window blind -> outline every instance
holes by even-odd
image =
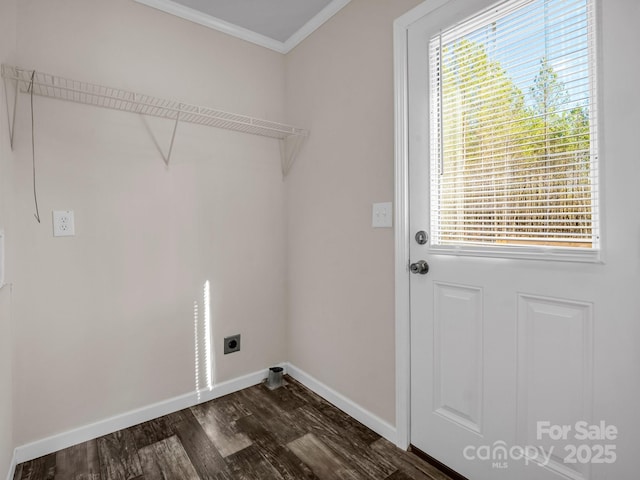
[[[443,246],[480,245],[540,246],[598,249],[598,177],[594,18],[593,0],[522,0],[505,2],[442,32],[430,40],[431,149],[431,244]]]

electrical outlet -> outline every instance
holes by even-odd
[[[53,233],[54,237],[67,236],[75,236],[74,215],[74,211],[53,211]]]
[[[241,335],[237,334],[232,336],[226,337],[224,339],[224,355],[235,352],[240,351],[240,345]]]

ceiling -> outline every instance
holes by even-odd
[[[287,53],[341,9],[348,4],[351,0],[134,0],[137,2],[234,36],[282,53]]]

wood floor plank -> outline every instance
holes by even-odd
[[[55,478],[56,468],[56,457],[55,453],[53,453],[48,455],[44,456],[44,468],[45,474],[44,478],[47,480]]]
[[[310,404],[316,406],[321,406],[327,402],[320,396],[289,376],[288,375],[284,377],[288,384],[287,389],[292,395],[297,397],[305,404]]]
[[[14,473],[13,480],[21,480],[22,478],[22,476],[23,464],[18,464],[15,469]]]
[[[94,439],[87,442],[87,453],[88,475],[87,480],[101,480],[100,473],[100,466],[99,455],[98,450],[97,441],[98,440]],[[84,480],[86,479],[77,479],[80,480]]]
[[[416,480],[450,480],[449,477],[434,467],[413,454],[399,449],[389,441],[383,438],[371,445],[372,449],[391,461],[403,472],[409,476],[409,478]]]
[[[56,464],[56,454],[54,453],[33,460],[25,463],[23,466],[21,480],[53,480],[55,476]]]
[[[315,474],[321,480],[361,480],[365,478],[349,467],[345,461],[312,434],[307,434],[291,442],[287,445],[304,463],[308,465]]]
[[[399,470],[398,470],[392,474],[385,479],[386,480],[414,480],[409,476],[405,473]]]
[[[296,423],[292,413],[281,408],[273,398],[269,394],[269,390],[265,387],[260,385],[237,392],[238,396],[255,417],[259,419],[268,431],[272,433],[280,444],[285,444],[304,435],[306,432],[302,426]]]
[[[229,413],[234,410],[227,405],[221,402],[212,401],[191,408],[191,411],[222,457],[226,457],[235,453],[251,445],[251,440],[241,432],[239,432],[236,426],[236,420],[239,418],[237,410],[233,414]]]
[[[139,450],[139,455],[145,480],[200,480],[199,476],[182,446],[177,436],[173,436],[143,448]]]
[[[287,388],[294,395],[301,397],[306,400],[306,403],[313,406],[324,415],[333,423],[337,424],[354,435],[359,436],[364,443],[371,444],[382,437],[373,431],[327,401],[294,379],[287,377],[289,384]]]
[[[55,480],[76,480],[79,478],[89,478],[88,447],[88,443],[82,443],[62,450],[56,453],[56,471]]]
[[[191,414],[190,407],[182,410],[171,413],[163,417],[168,425],[172,426],[183,421],[185,419],[185,415]]]
[[[362,443],[370,444],[380,439],[381,436],[333,405],[325,401],[317,408],[323,415],[333,423],[339,426],[351,435],[359,438]]]
[[[360,435],[354,435],[350,430],[346,430],[342,425],[337,425],[329,420],[314,407],[308,406],[297,409],[295,417],[297,422],[306,426],[307,431],[312,433],[332,450],[338,453],[347,460],[349,464],[363,474],[367,478],[378,478],[383,479],[397,470],[397,467],[369,447],[368,439]]]
[[[236,480],[283,480],[283,478],[268,460],[256,445],[252,445],[229,456],[225,460],[227,463],[233,479]]]
[[[308,466],[287,447],[279,443],[274,435],[262,425],[258,418],[253,415],[249,415],[238,420],[238,426],[253,442],[260,450],[263,454],[268,462],[272,465],[285,480],[319,480],[318,478]]]
[[[169,422],[169,417],[164,416],[135,426],[130,428],[132,434],[137,448],[140,449],[152,444],[170,437],[174,435],[173,424]]]
[[[129,429],[124,429],[97,439],[98,455],[99,455],[101,480],[131,480],[143,474],[137,449],[133,435]]]
[[[183,447],[201,480],[227,480],[231,478],[226,463],[191,411],[185,412],[181,422],[174,425],[173,428]]]
[[[252,414],[243,403],[238,395],[231,394],[216,399],[211,402],[215,405],[216,411],[221,415],[231,421],[236,421],[243,417]]]
[[[302,398],[307,405],[312,405],[333,423],[340,426],[351,434],[359,437],[363,443],[371,444],[381,438],[381,436],[325,400],[317,394],[289,376],[285,377],[289,383],[287,389],[294,395]]]
[[[279,388],[272,390],[267,389],[264,385],[260,385],[253,387],[259,389],[264,393],[283,410],[289,412],[306,405],[309,403],[309,399],[295,394],[295,390],[288,387],[292,380],[287,380],[286,388]]]

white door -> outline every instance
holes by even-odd
[[[599,179],[592,175],[591,198],[600,214],[591,226],[593,248],[577,246],[582,240],[562,242],[562,233],[550,240],[538,240],[535,233],[525,240],[487,241],[485,237],[501,237],[506,224],[485,221],[486,211],[462,198],[481,176],[462,161],[446,159],[444,150],[472,148],[457,137],[458,146],[439,146],[440,135],[461,136],[468,132],[451,134],[432,114],[441,107],[445,119],[452,101],[462,103],[461,96],[448,102],[434,85],[442,80],[436,75],[450,67],[429,68],[434,51],[443,56],[449,28],[463,25],[463,35],[486,23],[501,28],[492,0],[449,0],[422,4],[407,29],[407,79],[409,226],[410,260],[416,272],[410,274],[411,386],[411,444],[469,479],[638,479],[637,447],[640,443],[638,405],[640,378],[640,193],[640,158],[637,145],[640,101],[635,85],[640,77],[640,61],[632,51],[639,43],[640,1],[607,0],[606,10],[596,3],[597,65],[588,73],[598,80],[582,90],[597,93],[590,120],[599,130],[590,148],[599,167]],[[461,186],[465,179],[444,180],[439,169],[457,168],[460,176],[471,176],[470,183]],[[500,171],[504,182],[531,182],[531,176],[507,173],[508,165]],[[519,201],[505,194],[503,203],[492,201],[491,208],[510,208]],[[486,16],[466,28],[463,22],[484,11]],[[423,230],[429,239],[422,245],[414,236]],[[420,274],[420,259],[428,263],[428,273]],[[553,211],[542,224],[554,226]],[[514,71],[504,66],[508,78],[518,77]],[[595,249],[601,252],[598,260],[589,257]],[[537,49],[538,39],[523,48]],[[523,108],[532,108],[533,98],[528,98]],[[585,2],[562,0],[577,7]],[[564,94],[577,95],[568,86]],[[458,231],[448,223],[459,221]],[[500,90],[499,78],[491,87]]]

